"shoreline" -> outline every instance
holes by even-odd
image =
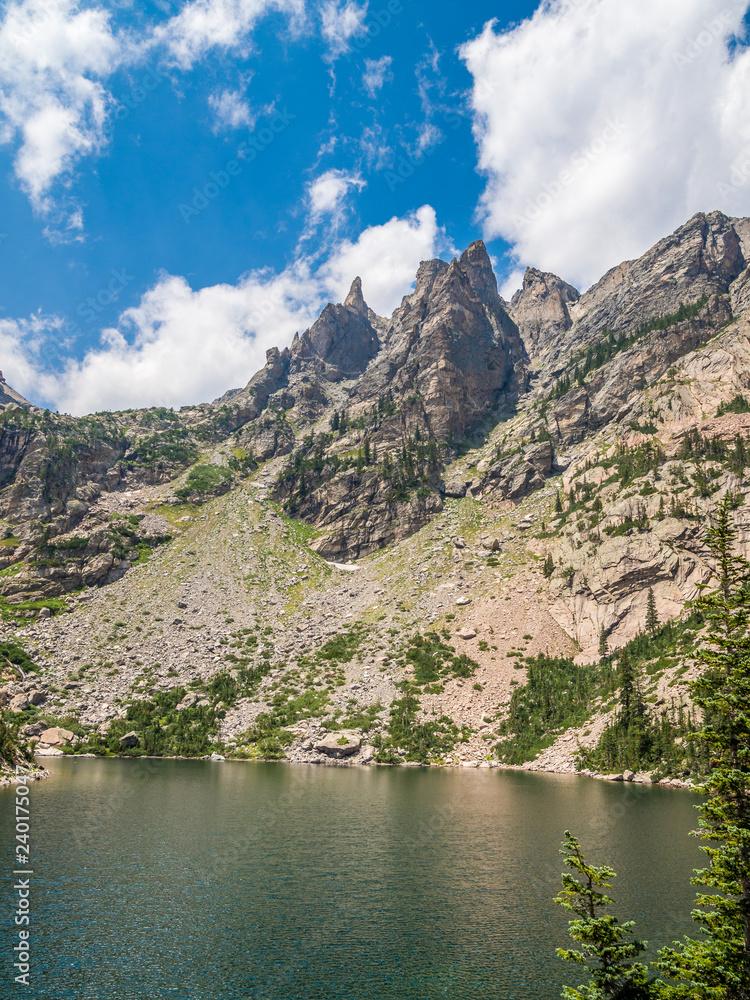
[[[632,784],[689,791],[700,793],[695,785],[682,779],[665,777],[654,783],[648,775],[629,772],[606,774],[586,770],[578,771],[505,764],[497,761],[473,762],[468,761],[457,764],[406,762],[399,764],[383,763],[372,760],[361,761],[334,758],[305,761],[223,757],[219,755],[205,755],[201,757],[133,755],[57,754],[44,753],[38,756],[70,759],[119,760],[156,760],[201,761],[213,763],[264,764],[304,764],[311,766],[346,767],[415,768],[455,770],[494,770],[540,774],[559,774],[615,783]],[[50,776],[50,771],[35,772],[35,780]],[[9,780],[5,784],[14,784],[16,780]]]
[[[29,781],[39,781],[51,777],[51,772],[43,767],[38,770],[29,772],[21,775],[12,774],[4,772],[0,773],[0,788],[9,787],[14,785],[25,784]]]

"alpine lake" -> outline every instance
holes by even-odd
[[[567,946],[567,914],[553,904],[563,866],[558,851],[566,828],[578,835],[590,861],[616,869],[614,914],[637,921],[636,933],[650,942],[650,952],[692,930],[690,876],[704,858],[689,831],[697,826],[696,795],[683,791],[575,777],[494,770],[322,766],[181,760],[52,758],[50,779],[30,784],[31,986],[13,984],[14,788],[0,790],[0,834],[5,870],[5,995],[53,1000],[456,1000],[551,1000],[585,978],[556,958],[555,948]]]

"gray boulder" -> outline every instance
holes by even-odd
[[[314,749],[318,752],[335,759],[341,759],[355,754],[360,750],[362,742],[361,735],[354,731],[338,731],[329,734],[324,738],[315,743]]]

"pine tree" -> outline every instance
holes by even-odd
[[[608,656],[609,652],[608,637],[607,629],[602,628],[600,634],[598,651],[600,658],[604,658]]]
[[[554,509],[556,514],[562,514],[563,510],[562,500],[559,491],[557,491],[555,499],[555,505]]]
[[[586,865],[577,840],[566,833],[566,863],[586,877],[584,884],[563,874],[563,891],[556,901],[577,913],[580,919],[570,922],[570,936],[584,945],[581,951],[558,951],[561,957],[587,966],[597,962],[590,985],[574,990],[565,987],[564,996],[570,1000],[599,1000],[610,997],[668,1000],[750,1000],[750,563],[734,554],[737,532],[730,518],[734,499],[728,495],[721,503],[707,537],[716,562],[717,591],[701,597],[700,606],[708,631],[696,655],[704,670],[691,684],[691,698],[703,715],[698,749],[688,748],[689,757],[710,761],[712,769],[701,787],[706,802],[701,806],[700,837],[708,843],[703,849],[709,859],[709,867],[695,872],[693,883],[701,888],[693,915],[702,933],[698,939],[686,939],[660,951],[656,966],[669,982],[647,982],[643,966],[631,965],[632,977],[618,980],[614,974],[623,957],[621,939],[631,923],[614,929],[595,916],[597,908],[610,902],[598,890],[612,874],[610,869],[596,869]],[[640,701],[634,668],[627,658],[621,659],[621,682],[630,692],[622,698],[623,711],[631,714]],[[664,713],[660,733],[653,738],[659,753],[672,758],[685,751],[674,744],[675,722]],[[602,754],[617,756],[621,753],[613,726],[608,728],[601,741]],[[634,752],[630,743],[643,729],[635,719],[628,728],[628,753]],[[679,732],[692,722],[681,709],[676,719]],[[641,942],[631,942],[640,951],[624,956],[625,962],[642,951]]]
[[[660,620],[657,612],[655,596],[652,588],[649,588],[648,593],[646,617],[645,626],[648,633],[652,634],[657,631],[660,625]]]
[[[628,653],[624,651],[621,656],[619,665],[620,683],[621,690],[620,694],[621,714],[624,721],[629,722],[635,713],[637,688],[636,683],[637,676],[636,669]]]
[[[553,575],[554,569],[554,560],[551,554],[548,554],[545,559],[543,565],[543,575],[548,579]]]
[[[737,533],[731,519],[732,497],[724,497],[708,536],[717,567],[718,590],[700,601],[708,627],[707,637],[696,657],[705,669],[691,685],[691,698],[703,713],[704,723],[698,737],[713,766],[701,789],[707,798],[701,808],[700,837],[710,845],[702,848],[710,860],[709,868],[695,873],[694,884],[701,887],[694,916],[703,934],[698,940],[686,939],[674,948],[662,950],[658,967],[678,983],[663,994],[668,998],[690,997],[747,1000],[750,996],[750,564],[734,554]]]
[[[629,938],[634,925],[632,921],[622,924],[612,915],[598,915],[598,911],[612,904],[613,900],[600,890],[609,888],[616,873],[609,867],[595,867],[587,863],[578,840],[567,830],[561,853],[565,858],[565,865],[576,874],[562,873],[562,889],[554,901],[562,908],[578,915],[569,924],[569,935],[581,949],[558,949],[557,955],[564,960],[587,967],[591,974],[590,983],[577,988],[565,987],[562,994],[568,1000],[604,1000],[608,998],[646,998],[651,995],[646,966],[634,961],[647,947],[646,942]]]

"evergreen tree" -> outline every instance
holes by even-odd
[[[645,626],[648,633],[652,634],[656,632],[660,625],[659,617],[657,611],[655,597],[652,588],[649,588],[648,593],[646,617]]]
[[[554,901],[563,908],[577,915],[569,924],[569,935],[581,949],[558,949],[557,955],[566,961],[587,967],[592,975],[589,984],[577,988],[565,987],[562,994],[568,1000],[605,1000],[609,998],[644,999],[652,995],[650,985],[647,980],[647,967],[634,960],[646,949],[647,943],[630,937],[634,922],[621,923],[611,914],[597,915],[599,911],[612,904],[613,900],[600,890],[609,888],[616,873],[609,867],[594,867],[587,862],[577,839],[567,830],[561,853],[565,858],[565,865],[575,873],[562,873],[562,889]]]
[[[561,514],[563,511],[562,501],[559,490],[555,498],[555,505],[554,509],[556,514]]]
[[[637,673],[636,668],[629,654],[625,650],[621,655],[619,667],[621,691],[620,695],[621,713],[624,721],[630,722],[636,711],[637,689]]]
[[[335,432],[339,430],[340,424],[340,416],[338,411],[334,411],[334,413],[331,419],[331,430]]]
[[[608,636],[607,629],[602,628],[600,634],[598,653],[601,658],[607,657],[609,653]]]
[[[692,700],[703,711],[704,723],[698,737],[711,759],[712,769],[701,788],[707,799],[701,807],[700,837],[709,844],[703,848],[711,862],[708,868],[697,872],[693,883],[702,888],[693,915],[703,934],[698,940],[685,939],[674,948],[661,951],[659,966],[677,984],[666,988],[665,998],[710,998],[714,1000],[748,1000],[750,996],[750,564],[734,554],[737,533],[731,519],[732,499],[728,495],[721,503],[708,537],[717,566],[718,590],[700,600],[708,626],[707,637],[697,656],[705,670],[691,685]]]
[[[551,554],[548,554],[545,559],[543,565],[543,575],[548,579],[553,575],[554,569],[554,560]]]

